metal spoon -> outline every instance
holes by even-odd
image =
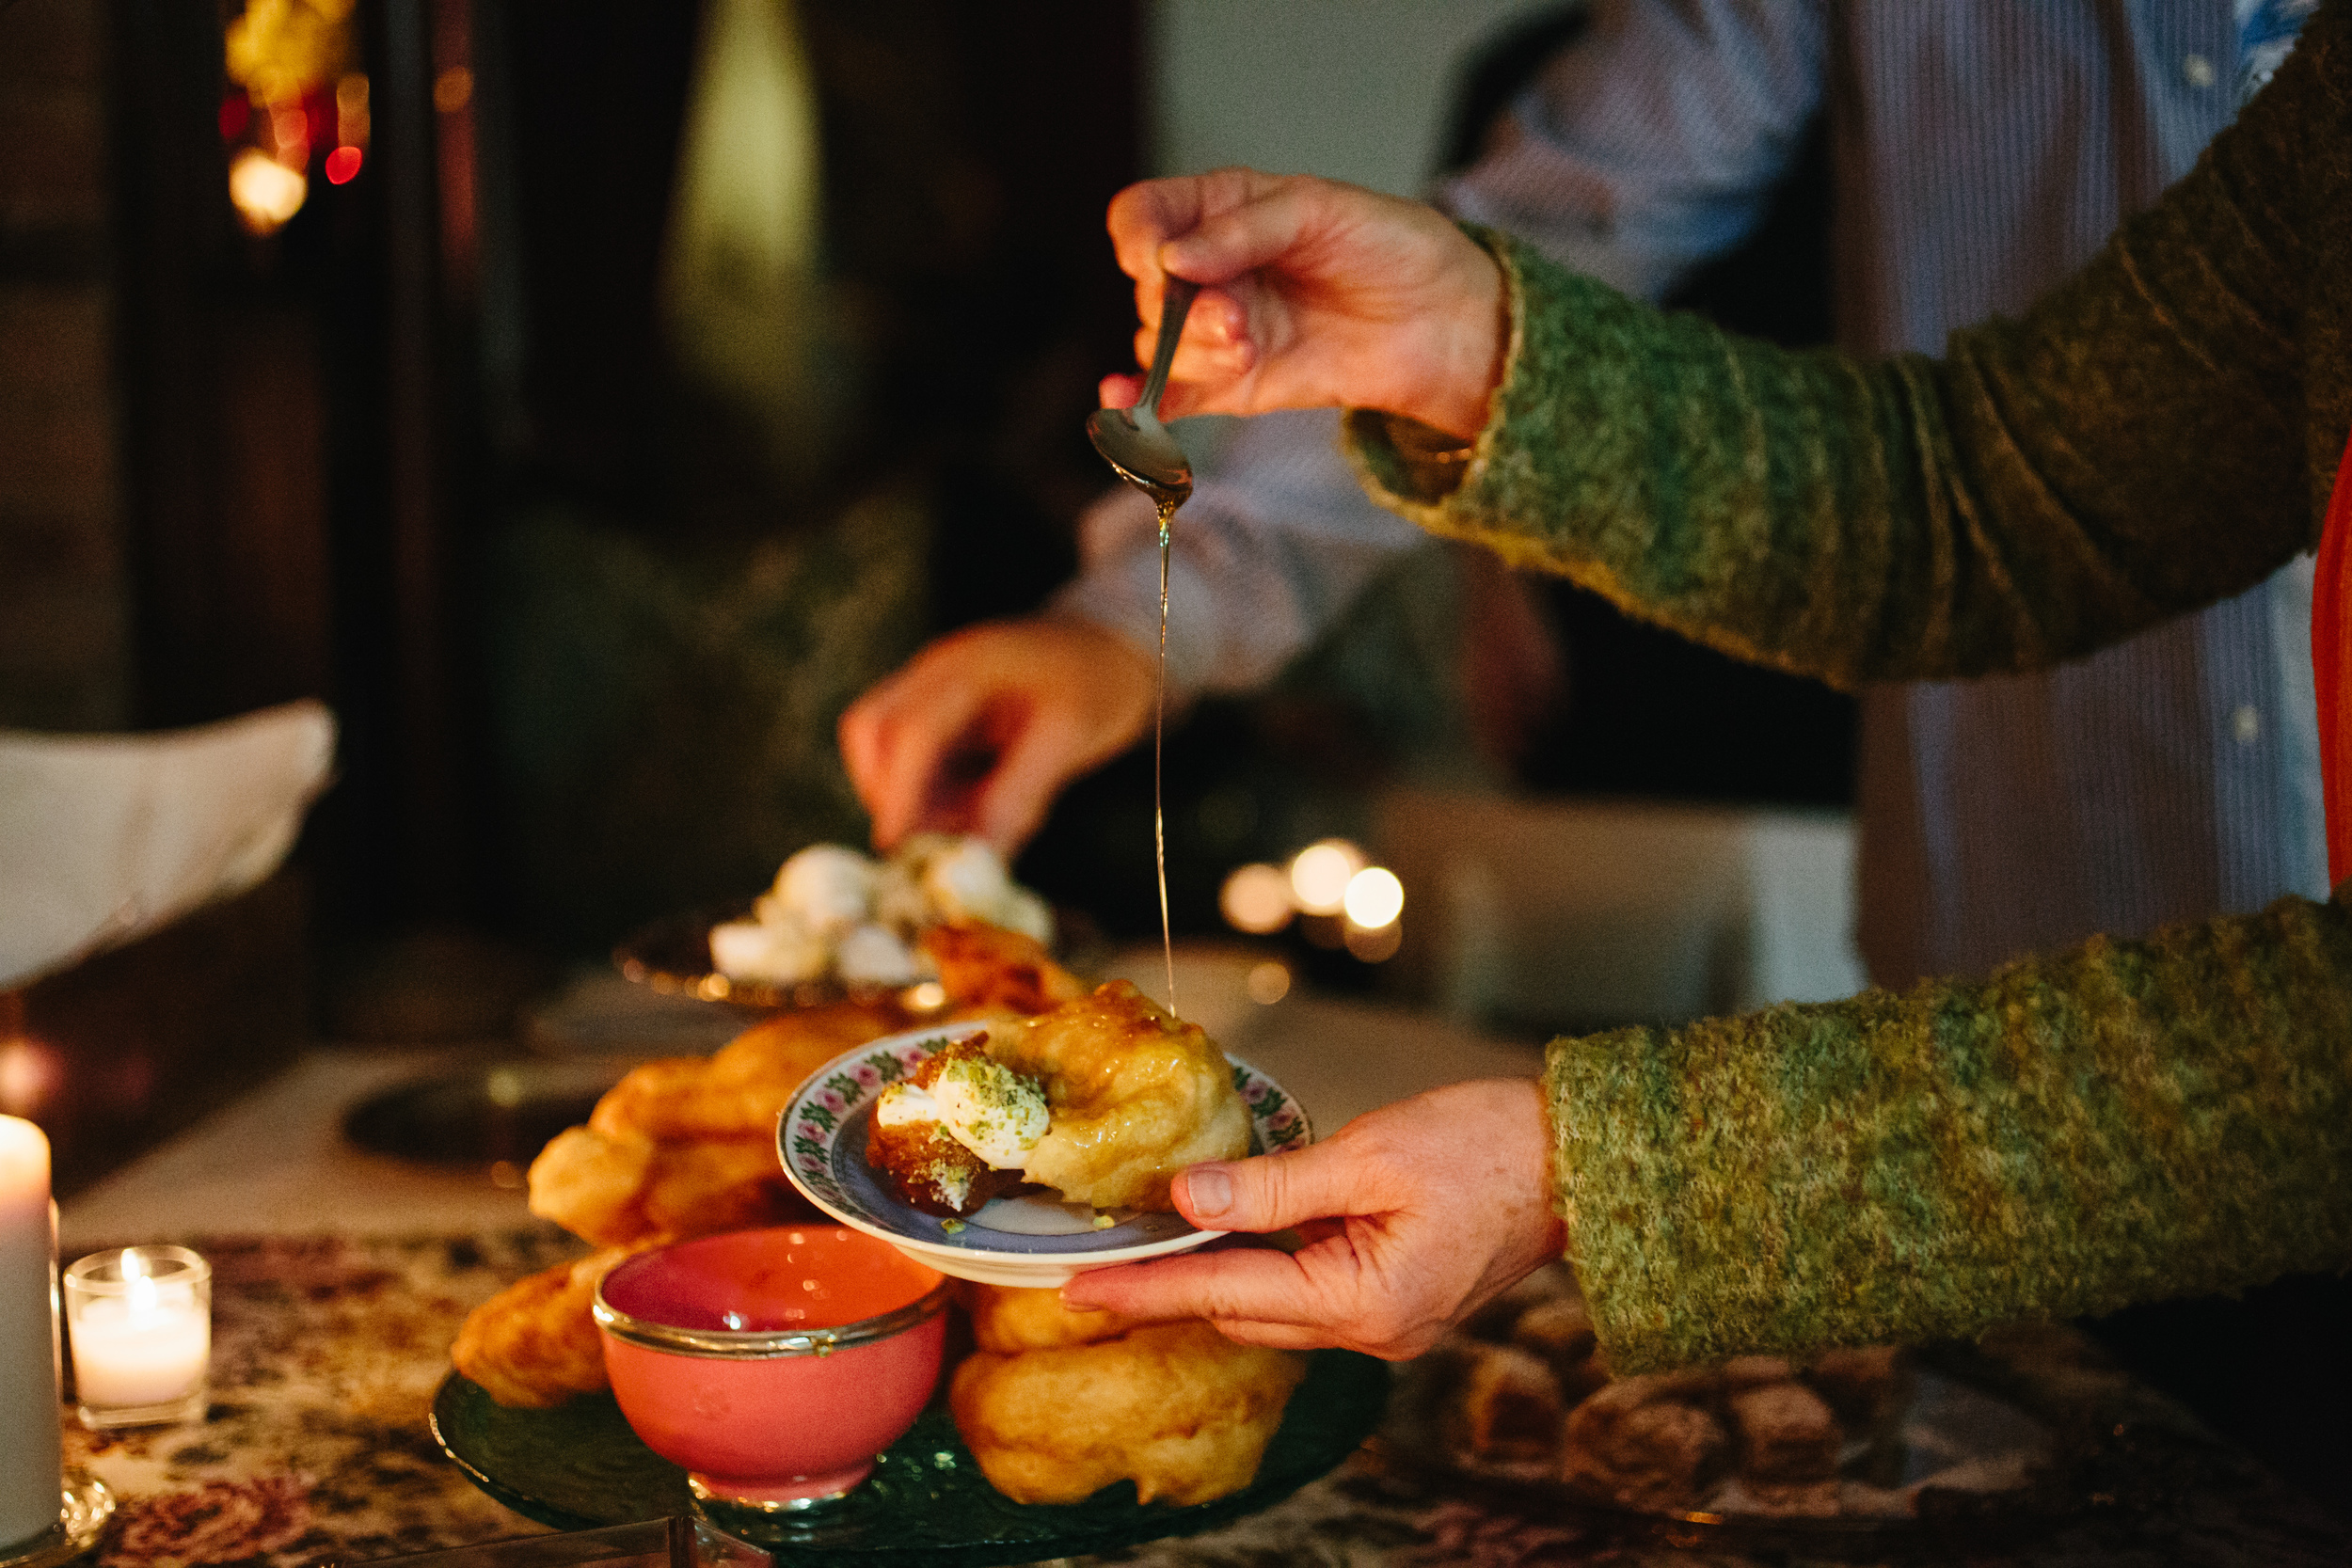
[[[1132,409],[1100,408],[1088,417],[1087,429],[1095,447],[1120,476],[1167,508],[1181,503],[1194,488],[1189,460],[1156,414],[1185,317],[1199,291],[1200,285],[1171,277],[1166,278],[1163,309],[1153,360],[1138,400]]]

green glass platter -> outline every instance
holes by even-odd
[[[1050,1506],[1014,1504],[988,1484],[943,1404],[935,1403],[882,1455],[870,1481],[821,1513],[739,1531],[796,1568],[908,1568],[918,1563],[979,1567],[1094,1553],[1212,1528],[1276,1503],[1342,1463],[1379,1425],[1391,1384],[1388,1365],[1353,1353],[1323,1350],[1314,1355],[1249,1488],[1191,1508],[1138,1504],[1132,1482],[1121,1481],[1077,1504]],[[583,1396],[550,1410],[500,1407],[479,1386],[453,1371],[437,1390],[431,1414],[432,1433],[442,1449],[485,1492],[521,1514],[557,1528],[587,1528],[688,1513],[695,1509],[682,1469],[654,1454],[634,1435],[609,1394]]]

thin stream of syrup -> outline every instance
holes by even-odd
[[[1178,1015],[1173,958],[1172,928],[1167,874],[1164,783],[1169,578],[1173,515],[1194,488],[1189,467],[1179,458],[1175,472],[1165,480],[1135,469],[1121,460],[1121,452],[1104,444],[1104,436],[1094,421],[1098,416],[1089,418],[1089,428],[1099,449],[1120,477],[1151,498],[1157,512],[1159,560],[1159,636],[1155,688],[1153,829],[1157,887],[1160,907],[1168,1013]]]
[[[1184,497],[1165,490],[1154,495],[1158,516],[1159,571],[1159,630],[1154,746],[1154,838],[1158,897],[1162,918],[1168,1013],[1178,1017],[1172,950],[1172,934],[1168,886],[1163,787],[1166,710],[1168,591],[1172,516]]]

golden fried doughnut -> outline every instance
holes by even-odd
[[[607,1272],[636,1249],[615,1246],[525,1277],[475,1308],[468,1317],[450,1354],[457,1370],[485,1389],[499,1404],[511,1407],[546,1408],[608,1386],[601,1341],[590,1310],[596,1286]]]
[[[963,1012],[1022,1016],[1039,1013],[1087,995],[1086,984],[1054,960],[1044,944],[1026,935],[982,924],[932,927],[922,938],[923,947],[939,968],[941,986]]]
[[[660,1144],[648,1170],[641,1202],[646,1235],[667,1241],[813,1218],[816,1212],[801,1197],[784,1172],[772,1136]]]
[[[975,1284],[967,1288],[964,1299],[979,1350],[1003,1354],[1087,1344],[1116,1338],[1136,1326],[1133,1321],[1104,1310],[1073,1308],[1064,1304],[1058,1288],[1029,1289]]]
[[[914,1027],[917,1019],[892,1001],[844,1002],[779,1013],[755,1025],[731,1040],[709,1059],[714,1071],[723,1080],[742,1071],[789,1077],[794,1088],[818,1067],[846,1052],[875,1039]]]
[[[1223,1054],[1199,1026],[1174,1019],[1123,979],[1034,1018],[992,1026],[987,1046],[992,1056],[1043,1083],[1051,1104],[1051,1127],[1026,1156],[1023,1176],[1099,1209],[1170,1210],[1169,1184],[1178,1171],[1201,1161],[1239,1159],[1248,1153],[1250,1121]]]
[[[766,1136],[656,1143],[641,1138],[612,1138],[585,1127],[569,1129],[549,1143],[530,1169],[528,1180],[532,1212],[596,1244],[608,1246],[673,1240],[806,1217],[810,1210],[785,1177],[772,1142]]]
[[[593,1131],[613,1138],[707,1135],[715,1121],[723,1136],[735,1131],[738,1118],[733,1105],[714,1106],[704,1104],[710,1065],[707,1057],[678,1057],[646,1062],[633,1069],[598,1100],[586,1125]]]
[[[1198,1321],[1139,1327],[1108,1340],[1008,1354],[978,1351],[958,1367],[951,1387],[951,1406],[959,1430],[993,1486],[1023,1503],[1073,1503],[1123,1478],[1135,1481],[1139,1500],[1188,1505],[1228,1495],[1249,1484],[1307,1362],[1301,1354],[1236,1344]]]
[[[612,1136],[634,1134],[660,1139],[768,1136],[789,1099],[811,1073],[850,1049],[913,1025],[912,1015],[892,1004],[842,1003],[782,1013],[750,1028],[709,1057],[667,1058],[638,1066],[596,1103],[588,1125]]]
[[[530,1165],[527,1177],[530,1211],[598,1245],[617,1245],[635,1240],[645,1232],[640,1196],[658,1150],[650,1138],[635,1134],[610,1135],[590,1126],[569,1128],[550,1141]]]

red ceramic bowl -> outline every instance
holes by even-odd
[[[933,1390],[941,1366],[948,1287],[945,1276],[908,1259],[888,1244],[836,1225],[810,1225],[716,1235],[643,1253],[613,1269],[599,1285],[594,1308],[616,1400],[632,1429],[651,1449],[686,1468],[696,1497],[765,1510],[801,1510],[844,1494],[870,1474],[876,1455],[910,1428]]]

